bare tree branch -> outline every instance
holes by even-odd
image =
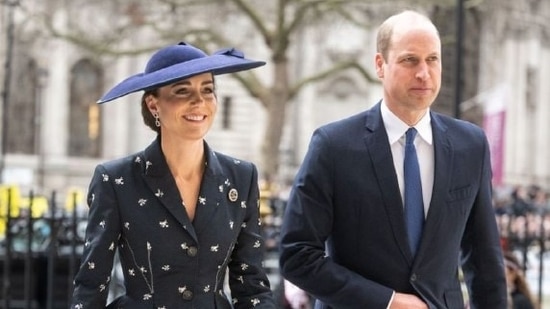
[[[381,82],[377,79],[372,77],[369,73],[365,68],[355,61],[343,61],[333,65],[332,67],[325,70],[321,71],[316,74],[307,77],[299,81],[290,88],[289,95],[289,100],[293,99],[304,87],[310,84],[323,80],[340,72],[350,69],[354,69],[358,71],[365,80],[371,83],[377,83]]]
[[[267,28],[259,15],[253,10],[252,6],[247,3],[243,0],[231,0],[237,7],[241,9],[242,12],[246,14],[249,18],[258,31],[265,40],[269,47],[269,42],[271,42],[273,35]]]

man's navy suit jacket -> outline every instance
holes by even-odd
[[[473,124],[431,112],[435,165],[433,192],[421,242],[416,258],[410,251],[406,233],[403,206],[387,134],[381,116],[379,103],[372,108],[349,118],[326,125],[315,131],[305,158],[295,179],[283,221],[280,264],[283,276],[318,299],[317,308],[351,308],[386,309],[393,291],[417,294],[432,308],[464,309],[464,301],[458,274],[461,259],[468,284],[473,309],[506,309],[506,285],[502,255],[492,202],[490,153],[488,143],[481,129]]]

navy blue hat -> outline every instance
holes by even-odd
[[[105,94],[97,103],[104,103],[137,91],[155,89],[168,84],[200,74],[210,72],[215,75],[231,73],[250,69],[265,65],[265,61],[256,61],[244,58],[244,54],[240,51],[233,48],[224,49],[209,55],[194,46],[181,42],[181,43],[163,48],[152,55],[145,68],[144,72],[129,77],[115,86]]]

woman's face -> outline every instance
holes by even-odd
[[[157,114],[161,125],[161,133],[162,137],[171,136],[192,140],[200,140],[205,136],[212,125],[217,109],[217,99],[215,93],[214,79],[211,73],[204,73],[174,83],[163,87],[159,88],[157,97],[152,95],[145,99],[149,109],[153,115]]]

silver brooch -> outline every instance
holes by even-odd
[[[238,191],[234,188],[232,189],[230,189],[228,193],[228,197],[231,202],[235,202],[237,200],[238,196]]]

